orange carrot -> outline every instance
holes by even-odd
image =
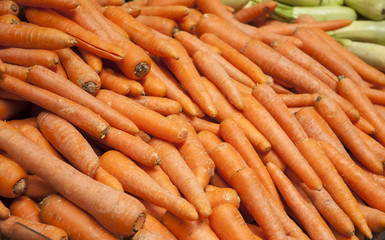
[[[24,218],[31,221],[36,222],[42,222],[39,215],[39,208],[37,204],[30,198],[26,196],[22,195],[12,201],[9,207],[9,211],[10,210],[12,215]]]
[[[132,240],[140,240],[144,239],[149,240],[167,240],[167,238],[159,233],[156,232],[151,230],[144,229],[142,228],[136,233],[135,234],[132,238]]]
[[[239,10],[234,13],[234,17],[240,22],[241,22],[245,23],[250,22],[254,19],[259,17],[260,16],[273,12],[277,5],[277,2],[273,1],[265,1],[246,8],[243,8]]]
[[[370,100],[373,104],[376,104],[385,105],[385,98],[381,89],[371,88],[361,88],[361,89],[364,93]]]
[[[0,228],[3,237],[15,239],[35,239],[42,238],[41,236],[54,240],[67,240],[68,236],[66,232],[62,229],[51,225],[45,224],[38,222],[31,221],[21,217],[14,216],[10,216],[5,220],[0,220]]]
[[[281,94],[291,94],[294,93],[290,91],[284,87],[276,83],[273,83],[271,86],[276,93]]]
[[[142,229],[144,230],[148,230],[159,234],[163,236],[167,239],[170,240],[176,240],[175,236],[159,221],[156,218],[149,214],[147,214],[146,221]]]
[[[273,163],[283,171],[285,171],[285,170],[287,166],[286,164],[277,153],[274,149],[269,149],[271,150],[266,153],[259,153],[260,158],[261,158],[265,165],[269,162],[271,162]]]
[[[25,192],[27,187],[27,183],[26,178],[27,178],[27,174],[23,168],[18,164],[12,160],[0,154],[0,161],[2,172],[1,176],[0,195],[1,196],[9,198],[14,198]]]
[[[30,105],[27,101],[13,100],[8,99],[4,99],[0,98],[0,120],[7,120],[12,118],[26,110]]]
[[[152,74],[147,74],[140,82],[142,85],[144,90],[144,94],[151,96],[162,97],[166,96],[167,92],[167,89],[165,84],[160,80]]]
[[[114,240],[119,239],[114,236],[104,228],[91,217],[77,206],[71,202],[61,196],[57,194],[52,194],[42,200],[40,204],[40,216],[43,222],[57,227],[65,230],[70,238],[83,239],[103,239]]]
[[[115,127],[130,133],[134,134],[138,132],[137,126],[131,121],[121,114],[109,107],[101,101],[97,99],[91,95],[87,93],[66,79],[43,67],[39,66],[34,66],[29,69],[27,78],[29,82],[33,84],[41,87],[65,97],[71,100],[79,103],[84,106],[85,106],[101,116],[102,118],[107,120],[111,125]]]
[[[145,6],[149,4],[149,0],[137,0],[133,1],[130,1],[123,4],[122,7],[132,7],[130,6],[136,7]]]
[[[213,133],[218,136],[219,136],[219,124],[196,117],[187,115],[182,112],[183,113],[180,113],[181,116],[188,120],[188,121],[193,127],[197,133],[204,130],[209,131]]]
[[[35,49],[13,48],[5,48],[0,50],[0,57],[4,62],[24,66],[41,65],[48,68],[53,69],[56,67],[59,62],[59,58],[57,54],[53,51],[44,49]],[[23,55],[23,58],[20,58],[20,55]]]
[[[82,48],[78,47],[76,48],[86,63],[97,73],[99,73],[102,69],[103,64],[101,58],[93,53],[90,52]]]
[[[100,182],[108,186],[109,186],[118,191],[124,192],[124,190],[121,183],[112,175],[110,174],[101,167],[100,166],[93,177],[95,180]]]
[[[14,1],[8,0],[3,0],[5,1],[1,1],[0,6],[0,15],[11,14],[17,16],[19,13],[19,8],[18,4]]]
[[[199,219],[195,221],[186,221],[179,218],[171,213],[167,211],[162,217],[162,221],[163,225],[167,227],[170,231],[177,239],[184,240],[202,239],[213,240],[219,240],[219,239],[210,227],[209,223],[207,218]]]
[[[162,17],[156,16],[148,16],[140,15],[135,19],[141,23],[159,32],[171,37],[174,37],[174,34],[179,31],[178,25],[177,24],[174,20]]]
[[[250,223],[247,223],[247,225],[252,232],[259,237],[264,240],[267,240],[266,236],[262,229],[258,226]]]
[[[315,108],[317,111],[325,120],[331,128],[341,140],[346,147],[369,169],[375,173],[382,174],[383,170],[383,167],[381,162],[375,154],[367,148],[364,142],[357,133],[354,126],[335,102],[328,98],[320,96],[316,101]]]
[[[226,188],[216,187],[212,185],[208,185],[206,188],[206,195],[209,201],[211,206],[213,209],[221,204],[225,203],[229,203],[233,205],[234,207],[238,209],[240,204],[240,199],[237,193],[234,189],[227,187]]]
[[[113,175],[122,183],[124,190],[142,198],[154,204],[167,209],[183,219],[194,220],[198,218],[198,215],[193,206],[186,200],[180,197],[177,197],[161,187],[130,159],[118,151],[110,150],[103,154],[100,158],[101,165],[105,170]]]
[[[34,175],[27,175],[27,183],[28,181],[26,192],[25,190],[24,195],[29,197],[33,199],[42,199],[47,196],[56,192],[48,182],[38,176]]]
[[[101,82],[101,87],[115,92],[119,94],[126,95],[131,92],[130,91],[130,85],[128,81],[123,75],[116,72],[114,70],[107,67],[103,67],[99,74],[99,75]]]
[[[34,7],[48,8],[59,9],[64,9],[68,10],[76,8],[79,4],[77,0],[58,0],[60,1],[52,0],[45,1],[39,0],[40,1],[28,0],[15,0],[16,3],[23,6]]]
[[[102,6],[106,6],[110,5],[115,6],[120,6],[124,4],[125,2],[126,1],[118,0],[100,0],[99,3]]]
[[[370,136],[366,133],[358,128],[355,128],[356,131],[371,151],[375,152],[375,153],[378,157],[383,164],[385,161],[385,150],[384,146]]]
[[[375,129],[373,125],[371,123],[361,116],[359,120],[353,123],[356,127],[363,131],[367,134],[372,135],[375,133]]]
[[[153,138],[150,143],[159,153],[162,160],[161,168],[165,171],[172,181],[178,188],[184,196],[195,208],[200,215],[204,217],[208,217],[212,212],[209,201],[204,193],[203,189],[200,183],[186,163],[178,151],[171,143],[155,138]]]
[[[30,48],[51,49],[59,49],[74,46],[77,42],[75,39],[61,31],[55,29],[43,27],[36,26],[22,25],[17,25],[0,23],[0,36],[1,46],[6,47]]]
[[[182,30],[190,33],[196,35],[196,26],[203,14],[198,10],[194,8],[190,8],[190,11],[188,15],[181,19],[177,21],[178,23],[179,28]]]
[[[173,114],[179,114],[182,112],[182,108],[180,103],[174,100],[167,98],[158,97],[154,96],[137,96],[137,97],[130,98],[144,106],[165,116]]]
[[[12,14],[5,14],[0,16],[0,21],[1,23],[10,24],[16,24],[14,25],[20,24],[20,19],[16,16]]]
[[[2,74],[6,72],[7,70],[7,68],[3,61],[0,59],[0,74]]]
[[[316,99],[319,95],[318,94],[314,94],[304,93],[302,94],[278,94],[278,95],[288,108],[296,107],[313,106],[314,106]]]
[[[210,178],[210,182],[208,182],[214,186],[224,188],[230,188],[231,186],[221,177],[217,171],[214,171],[214,175]]]
[[[4,150],[25,168],[30,170],[48,182],[56,190],[66,198],[90,214],[101,224],[109,230],[117,234],[125,236],[130,236],[136,231],[142,227],[145,219],[145,210],[143,205],[135,199],[124,193],[115,190],[98,182],[74,169],[73,167],[58,159],[48,152],[19,134],[7,129],[2,128],[0,131],[0,148]]]
[[[370,228],[373,232],[383,232],[385,229],[385,213],[374,208],[372,208],[368,206],[364,203],[359,201],[358,204],[359,207],[365,217],[366,221],[367,221]]]
[[[195,6],[195,1],[193,0],[149,0],[148,3],[149,6],[163,6],[176,5],[180,5],[188,7],[192,7]]]
[[[54,68],[54,72],[67,79],[68,79],[68,77],[65,71],[65,70],[60,62],[59,62],[55,69]]]
[[[2,220],[7,219],[10,215],[10,210],[4,205],[2,201],[0,201],[0,220]]]
[[[175,20],[177,20],[181,19],[189,14],[190,10],[190,8],[180,5],[171,5],[169,6],[143,6],[140,13],[141,15],[150,16],[158,16]]]
[[[260,238],[253,234],[251,230],[249,229],[240,212],[232,204],[228,203],[223,203],[213,209],[213,213],[209,216],[210,225],[213,230],[217,235],[221,239],[225,240],[236,239],[249,239],[260,240]]]

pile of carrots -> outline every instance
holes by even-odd
[[[278,3],[267,1],[236,11],[218,0],[138,0],[124,3],[119,0],[1,0],[0,6],[0,151],[0,236],[9,239],[37,239],[42,236],[52,239],[168,239],[193,240],[230,239],[279,240],[283,239],[346,240],[368,239],[385,230],[385,74],[369,65],[337,43],[327,32],[349,25],[351,20],[316,21],[310,16],[303,15],[291,23],[280,22],[268,17]]]

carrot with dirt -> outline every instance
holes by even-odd
[[[116,178],[112,175],[99,166],[99,167],[94,176],[93,175],[93,179],[102,183],[118,191],[124,192],[124,190],[121,183],[119,182],[117,178]]]
[[[190,10],[188,7],[180,5],[174,5],[172,6],[145,6],[141,7],[141,10],[140,15],[149,16],[156,16],[177,20],[181,19],[189,14]]]
[[[27,187],[27,174],[25,170],[18,164],[14,161],[0,154],[0,164],[2,175],[1,173],[0,196],[10,198],[14,198],[24,193]]]
[[[210,226],[220,239],[226,240],[235,239],[248,239],[261,240],[260,238],[253,234],[253,232],[249,229],[240,212],[232,204],[228,203],[223,203],[213,209],[213,213],[209,216]]]
[[[30,103],[26,101],[20,100],[4,99],[0,98],[0,120],[8,120],[16,116],[26,110],[30,105]]]
[[[39,128],[45,138],[79,171],[91,177],[93,177],[97,171],[100,165],[99,158],[87,141],[73,125],[64,119],[52,113],[43,111],[37,116],[38,120]]]
[[[212,211],[210,204],[205,194],[201,184],[198,180],[194,175],[192,171],[188,166],[182,156],[178,151],[176,147],[170,143],[160,139],[154,138],[148,143],[157,150],[159,154],[162,159],[162,163],[160,166],[167,174],[172,182],[176,185],[183,195],[195,208],[200,215],[204,217],[209,217]]]
[[[101,166],[108,172],[114,176],[122,183],[124,190],[137,196],[158,206],[163,207],[172,212],[183,219],[194,220],[198,219],[198,214],[193,206],[188,201],[183,198],[175,196],[160,186],[147,174],[130,159],[118,151],[110,150],[102,155],[100,158]]]
[[[212,185],[208,185],[205,190],[206,195],[209,201],[211,206],[213,209],[218,206],[224,203],[229,203],[233,205],[236,209],[238,209],[240,204],[240,199],[237,192],[232,188],[227,188],[229,187],[223,188],[217,187]]]
[[[220,133],[218,132],[220,131],[219,124],[217,123],[202,119],[202,118],[187,115],[183,113],[183,112],[179,114],[186,119],[193,127],[197,133],[204,130],[209,131],[213,133],[218,136],[219,136]]]
[[[51,49],[49,50],[60,49],[73,46],[78,43],[74,38],[67,34],[61,31],[51,28],[41,27],[37,26],[21,25],[22,24],[17,25],[0,23],[0,38],[1,46],[5,47],[28,48]]]
[[[191,170],[202,187],[204,189],[207,185],[210,179],[214,173],[215,165],[213,161],[210,157],[201,143],[198,138],[197,133],[193,127],[186,119],[181,116],[177,115],[171,115],[167,117],[172,121],[188,130],[187,138],[182,142],[175,144],[179,152],[183,158],[187,165]]]
[[[63,197],[57,194],[52,194],[44,198],[40,203],[40,217],[44,223],[52,225],[65,230],[70,238],[83,239],[103,239],[114,240],[119,239],[104,228],[85,212],[77,206]]]
[[[40,49],[35,49],[13,48],[5,48],[0,50],[0,57],[3,62],[13,64],[24,66],[41,65],[50,69],[55,69],[59,62],[59,58],[57,54],[52,50]],[[23,58],[19,58],[22,54]]]
[[[10,215],[10,210],[4,205],[2,201],[0,201],[0,220],[4,220],[8,218]]]
[[[135,96],[137,97],[132,97],[131,99],[142,105],[146,107],[165,116],[173,114],[179,114],[182,112],[182,108],[180,103],[176,101],[169,98],[153,96]]]
[[[4,150],[16,161],[24,168],[29,169],[46,181],[49,182],[52,187],[66,198],[90,214],[101,224],[109,230],[117,234],[125,236],[131,236],[136,231],[142,227],[145,219],[145,211],[144,207],[139,201],[124,193],[116,191],[109,187],[104,185],[81,173],[68,164],[58,159],[48,152],[19,134],[10,130],[1,128],[0,131],[0,148]]]
[[[138,15],[140,16],[136,17],[137,21],[161,33],[170,37],[174,37],[174,34],[179,31],[178,25],[174,20],[162,17],[156,16],[150,16]]]
[[[94,54],[82,48],[78,47],[77,48],[77,49],[80,54],[80,55],[89,66],[97,73],[98,73],[102,70],[103,64],[101,57]]]
[[[12,215],[24,218],[31,221],[36,222],[42,222],[39,215],[39,207],[32,199],[27,196],[22,195],[17,198],[13,200],[12,201],[9,206],[9,209]]]
[[[159,79],[152,74],[148,74],[139,82],[141,83],[144,90],[144,94],[147,95],[151,96],[162,97],[166,96],[167,92],[167,88],[165,84]]]
[[[273,12],[277,5],[277,2],[273,1],[266,1],[259,3],[246,8],[242,8],[235,12],[234,14],[234,18],[240,22],[245,23],[251,22],[254,19],[264,15]]]
[[[23,6],[31,7],[50,8],[61,10],[70,10],[76,8],[79,4],[80,3],[76,0],[58,0],[60,1],[52,0],[47,0],[49,1],[41,0],[36,1],[34,0],[15,0],[16,3]]]
[[[97,99],[93,96],[84,91],[76,85],[71,82],[55,73],[43,67],[39,66],[32,66],[28,71],[27,81],[35,85],[43,88],[60,95],[64,97],[80,104],[90,109],[94,112],[98,114],[109,123],[113,126],[129,133],[134,134],[138,132],[138,127],[129,119],[116,111],[103,102]]]
[[[380,160],[371,150],[367,148],[364,142],[357,133],[354,126],[335,102],[330,99],[326,97],[321,96],[316,100],[315,108],[317,111],[325,120],[342,142],[359,160],[362,163],[369,169],[373,172],[379,174],[383,174],[383,168],[382,164]]]
[[[27,181],[28,183],[27,188],[23,195],[27,196],[33,199],[42,199],[47,196],[56,192],[49,183],[40,177],[36,175],[28,175],[27,177]]]

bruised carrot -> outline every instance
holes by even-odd
[[[176,240],[175,236],[159,221],[156,218],[149,214],[147,214],[146,221],[142,229],[144,230],[148,230],[159,234],[163,236],[167,239],[170,240]]]
[[[137,21],[155,30],[170,37],[174,37],[175,33],[179,31],[179,29],[177,24],[174,20],[158,16],[149,16],[139,15],[136,19],[137,19]]]
[[[10,210],[12,215],[24,218],[31,221],[36,222],[42,222],[39,215],[39,208],[37,204],[30,198],[26,196],[22,195],[12,201],[9,207]]]
[[[69,200],[93,216],[96,220],[110,231],[126,236],[130,236],[136,231],[142,227],[145,219],[145,210],[142,204],[128,195],[115,190],[100,183],[79,172],[69,165],[58,159],[48,152],[19,134],[7,129],[0,129],[0,148],[4,150],[25,168],[29,169],[36,174],[48,182],[52,187]],[[55,170],[58,174],[52,174]]]
[[[0,57],[4,62],[24,66],[41,65],[50,69],[54,69],[59,62],[59,58],[57,54],[53,51],[44,49],[35,49],[13,48],[5,48],[0,50]],[[20,55],[23,55],[23,58],[20,58]]]
[[[47,196],[51,194],[56,192],[48,182],[38,176],[34,175],[27,175],[27,180],[28,184],[25,193],[24,191],[24,195],[29,197],[33,199],[42,199]]]
[[[206,195],[209,201],[212,208],[214,208],[224,203],[229,203],[233,205],[234,207],[238,209],[240,204],[240,199],[237,193],[234,189],[227,187],[217,187],[213,185],[208,185],[205,190],[206,191]]]
[[[20,24],[20,19],[16,16],[12,14],[5,14],[0,16],[0,21],[1,23],[10,24],[16,24],[14,25]]]
[[[97,73],[99,73],[102,69],[103,64],[101,58],[98,56],[82,48],[78,47],[77,49],[80,54],[86,63]]]
[[[183,18],[178,20],[178,25],[181,31],[182,30],[188,32],[192,34],[196,35],[196,26],[200,19],[203,14],[198,10],[194,8],[190,8],[190,11],[188,15]]]
[[[27,174],[23,168],[18,164],[12,160],[0,154],[0,164],[2,170],[1,179],[2,179],[0,187],[0,196],[10,198],[14,198],[25,192],[27,187],[27,183],[26,178],[27,178]]]
[[[144,94],[151,96],[163,97],[166,96],[167,92],[167,89],[165,84],[160,80],[152,74],[147,74],[140,82],[142,85],[144,90]]]
[[[197,117],[187,115],[182,112],[183,113],[180,113],[181,116],[188,120],[188,121],[193,127],[197,133],[204,130],[209,131],[213,133],[218,136],[219,136],[219,124]]]
[[[95,180],[100,182],[108,186],[109,186],[118,191],[124,192],[124,190],[121,183],[113,176],[106,171],[101,167],[99,166],[94,176],[93,177]]]
[[[240,9],[234,13],[234,17],[240,22],[246,23],[250,22],[254,19],[259,17],[260,16],[271,13],[276,8],[277,4],[277,2],[273,1],[265,1],[260,3],[249,7]]]
[[[59,10],[62,9],[68,10],[76,8],[79,4],[77,0],[61,0],[57,1],[53,0],[44,1],[40,0],[39,1],[29,0],[15,0],[16,3],[23,6],[34,7],[48,8],[59,9]]]
[[[171,99],[167,98],[152,96],[138,96],[136,97],[132,97],[133,100],[148,108],[165,116],[173,114],[180,114],[182,111],[181,104],[178,102]]]
[[[2,201],[0,201],[0,220],[3,220],[9,217],[10,215],[10,210],[4,205]]]
[[[101,116],[102,118],[107,120],[111,125],[115,127],[123,130],[129,133],[137,133],[138,129],[136,125],[131,121],[116,111],[112,109],[105,104],[86,92],[81,89],[71,82],[64,78],[59,76],[53,72],[43,67],[39,66],[34,66],[28,69],[28,82],[46,89],[50,91],[54,92],[67,98],[73,101],[77,102],[90,109]]]
[[[43,27],[36,26],[20,25],[16,25],[0,23],[0,38],[1,46],[6,47],[30,48],[51,49],[59,49],[74,46],[77,42],[74,38],[63,32],[55,29]]]
[[[184,219],[193,220],[197,219],[198,215],[193,206],[186,200],[180,197],[177,197],[161,187],[130,159],[118,151],[110,150],[102,155],[100,159],[101,165],[105,170],[115,176],[122,184],[125,190],[150,202],[159,206],[163,207]]]
[[[44,223],[52,225],[65,230],[70,238],[79,239],[105,239],[114,240],[119,239],[104,228],[85,212],[77,206],[63,197],[57,194],[52,194],[43,199],[40,204],[40,217]]]
[[[30,105],[27,101],[17,100],[1,99],[0,97],[0,119],[2,120],[6,120],[10,119],[14,117],[22,112],[27,109]]]
[[[141,7],[141,11],[140,13],[141,15],[154,16],[158,16],[175,20],[183,19],[182,18],[189,14],[190,10],[188,7],[180,5],[171,5],[169,6],[145,6]]]

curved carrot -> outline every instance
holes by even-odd
[[[90,109],[99,115],[114,127],[121,129],[129,133],[134,134],[138,132],[138,128],[134,123],[124,116],[113,109],[109,107],[101,101],[97,99],[93,96],[87,93],[68,80],[43,67],[39,66],[34,66],[29,68],[27,80],[33,84],[39,86],[48,90],[56,93],[80,104]]]
[[[249,7],[240,9],[234,13],[234,18],[241,22],[245,23],[250,22],[254,19],[259,17],[260,16],[273,12],[277,5],[277,2],[273,1],[266,1],[259,3]]]
[[[176,240],[175,236],[159,221],[156,218],[149,214],[147,214],[146,221],[142,229],[144,230],[148,230],[159,234],[163,236],[167,239],[170,240]]]
[[[160,97],[152,96],[139,96],[130,98],[144,106],[165,116],[173,114],[179,114],[182,112],[182,108],[180,103],[176,101],[169,98]]]
[[[0,220],[2,220],[7,219],[10,215],[10,210],[4,205],[2,201],[0,201]]]
[[[114,189],[118,191],[124,192],[124,190],[121,183],[119,182],[117,178],[116,178],[112,175],[99,166],[99,167],[94,176],[93,175],[93,179],[113,188]]]
[[[190,10],[191,9],[187,7],[182,5],[164,6],[153,6],[149,5],[151,6],[143,6],[141,9],[141,15],[150,16],[158,16],[175,20],[183,19],[182,18],[189,14]]]
[[[47,0],[49,1],[43,0],[37,0],[39,1],[31,0],[15,0],[16,3],[22,5],[22,6],[35,7],[45,8],[62,9],[68,10],[76,8],[79,4],[77,0],[57,0],[59,1],[53,0]]]
[[[98,182],[74,169],[73,167],[58,159],[48,152],[19,134],[7,129],[2,128],[0,131],[0,148],[4,150],[25,168],[29,169],[49,183],[52,187],[69,200],[93,216],[96,220],[110,231],[126,236],[130,236],[136,231],[142,227],[145,219],[145,210],[143,205],[135,199],[124,193],[115,190]]]
[[[84,49],[80,47],[77,47],[77,49],[80,54],[82,58],[96,73],[98,73],[102,70],[103,64],[101,58],[93,53],[89,52],[89,51]]]
[[[152,74],[147,74],[140,82],[142,85],[144,90],[144,94],[146,95],[153,96],[162,97],[166,96],[167,92],[167,88],[165,83],[159,79]]]
[[[57,54],[53,51],[44,49],[35,49],[13,48],[5,48],[0,50],[0,57],[4,62],[24,66],[41,65],[48,68],[53,69],[56,67],[59,62],[59,58]],[[21,54],[23,57],[21,58]]]
[[[16,25],[0,23],[0,40],[3,47],[35,48],[46,49],[60,49],[74,46],[77,42],[74,38],[67,34],[61,31],[51,28],[41,27],[37,26],[21,25]]]
[[[183,198],[175,196],[160,186],[130,159],[118,151],[110,150],[102,155],[100,158],[101,166],[108,172],[115,176],[122,184],[125,190],[150,202],[161,207],[163,207],[172,212],[183,219],[194,220],[198,218],[198,215],[193,206]]]
[[[20,100],[4,99],[0,99],[0,119],[3,120],[8,120],[16,116],[16,115],[21,113],[29,107],[31,105],[26,101]]]
[[[208,185],[206,188],[206,195],[209,201],[211,206],[213,209],[218,206],[224,203],[229,203],[233,205],[234,207],[238,209],[240,204],[240,199],[237,192],[232,188],[226,187],[227,188],[216,187],[212,185]]]
[[[70,238],[83,239],[103,239],[114,240],[119,239],[114,236],[99,224],[91,217],[77,206],[63,197],[57,194],[52,194],[43,199],[40,204],[40,217],[44,223],[52,225],[65,230]]]
[[[27,174],[23,168],[18,164],[12,160],[0,154],[0,166],[2,170],[0,185],[0,196],[10,198],[14,198],[25,192],[27,187],[27,183],[26,178],[27,178]]]
[[[12,215],[24,218],[31,221],[36,222],[42,222],[40,218],[39,213],[40,210],[37,204],[30,198],[26,196],[22,195],[12,201],[9,207],[9,211],[10,210]]]
[[[140,15],[135,19],[141,23],[153,29],[170,37],[174,37],[174,34],[179,31],[178,25],[177,24],[174,20],[162,17],[156,16],[148,16]]]

